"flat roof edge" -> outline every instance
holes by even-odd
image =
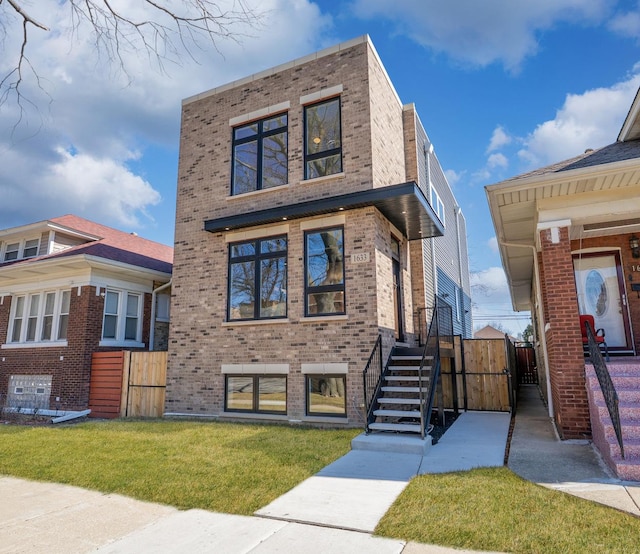
[[[359,44],[368,43],[373,46],[369,35],[366,34],[329,47],[305,56],[300,57],[293,60],[264,70],[219,86],[186,98],[181,101],[183,106],[188,104],[220,93],[237,87],[275,74],[304,64],[355,46]]]

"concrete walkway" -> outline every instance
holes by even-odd
[[[539,393],[536,385],[525,385],[520,387],[514,428],[510,444],[508,467],[517,474],[526,479],[547,487],[603,504],[640,516],[640,483],[622,481],[616,478],[602,460],[590,441],[560,441]]]

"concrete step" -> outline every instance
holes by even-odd
[[[621,421],[636,422],[640,422],[640,405],[631,402],[621,401],[619,399],[618,410]],[[604,399],[595,399],[597,408],[601,419],[609,416],[609,412]]]
[[[351,446],[353,450],[365,450],[381,452],[388,452],[396,454],[415,454],[424,456],[432,446],[432,437],[428,434],[423,440],[420,434],[376,433],[372,433],[366,434],[362,433],[356,437],[351,441]]]
[[[636,421],[631,421],[621,420],[621,426],[623,442],[630,440],[640,439],[640,422]],[[607,413],[606,419],[601,419],[604,435],[609,442],[617,440],[616,437],[614,428]]]
[[[416,375],[389,375],[385,377],[385,381],[402,382],[400,381],[414,382],[418,382],[420,378]],[[423,377],[423,381],[427,381],[427,378]]]
[[[398,423],[394,424],[388,423],[377,423],[377,422],[369,425],[370,430],[383,431],[396,431],[416,433],[421,433],[421,426],[418,424],[404,424]]]
[[[420,418],[420,410],[404,410],[382,409],[378,409],[373,412],[375,416],[382,417],[405,417]]]
[[[640,404],[640,388],[622,388],[616,387],[616,391],[620,402],[633,403]],[[599,386],[597,389],[592,389],[593,398],[597,402],[604,402],[604,396]]]
[[[407,387],[399,386],[383,386],[380,391],[387,393],[414,393],[427,392],[429,387],[424,387],[405,386]]]
[[[396,364],[388,366],[389,371],[405,371],[418,372],[419,368],[419,365],[394,365]],[[423,373],[427,373],[431,370],[431,366],[422,366]]]
[[[632,460],[627,458],[623,459],[620,457],[613,457],[612,461],[615,466],[616,473],[619,479],[633,481],[640,481],[640,459]]]
[[[399,405],[420,405],[420,399],[416,398],[379,398],[378,401],[380,404]]]
[[[392,354],[391,359],[395,361],[416,361],[420,362],[422,359],[422,355],[393,355]],[[428,356],[424,359],[428,359],[432,360],[434,356]]]

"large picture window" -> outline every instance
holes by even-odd
[[[287,381],[286,377],[277,376],[251,375],[234,376],[228,375],[226,379],[225,394],[225,411],[253,412],[286,414],[287,408]]]
[[[107,290],[105,294],[102,339],[108,341],[114,341],[121,342],[128,341],[141,342],[142,298],[140,294],[122,291],[111,290]]]
[[[316,104],[306,106],[304,114],[305,130],[305,180],[334,174],[342,172],[341,125],[340,98],[335,98]]]
[[[335,314],[345,314],[344,242],[343,227],[308,231],[305,234],[305,314],[309,316]]]
[[[287,314],[287,236],[280,236],[230,244],[228,321],[237,320],[284,318]]]
[[[9,340],[10,343],[42,343],[67,339],[67,323],[69,311],[70,291],[50,291],[18,296],[14,298]]]
[[[288,145],[287,114],[282,114],[235,128],[233,132],[233,160],[232,195],[240,194],[287,184],[288,180]]]

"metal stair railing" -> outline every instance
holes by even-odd
[[[589,355],[599,382],[614,429],[621,453],[621,458],[625,458],[619,410],[619,399],[609,372],[598,344],[595,339],[594,332],[589,322],[585,321],[586,332],[588,340]]]
[[[374,412],[379,406],[378,399],[383,379],[382,336],[379,334],[363,372],[363,386],[364,398],[365,420],[365,434],[370,432],[369,426],[375,419]]]

